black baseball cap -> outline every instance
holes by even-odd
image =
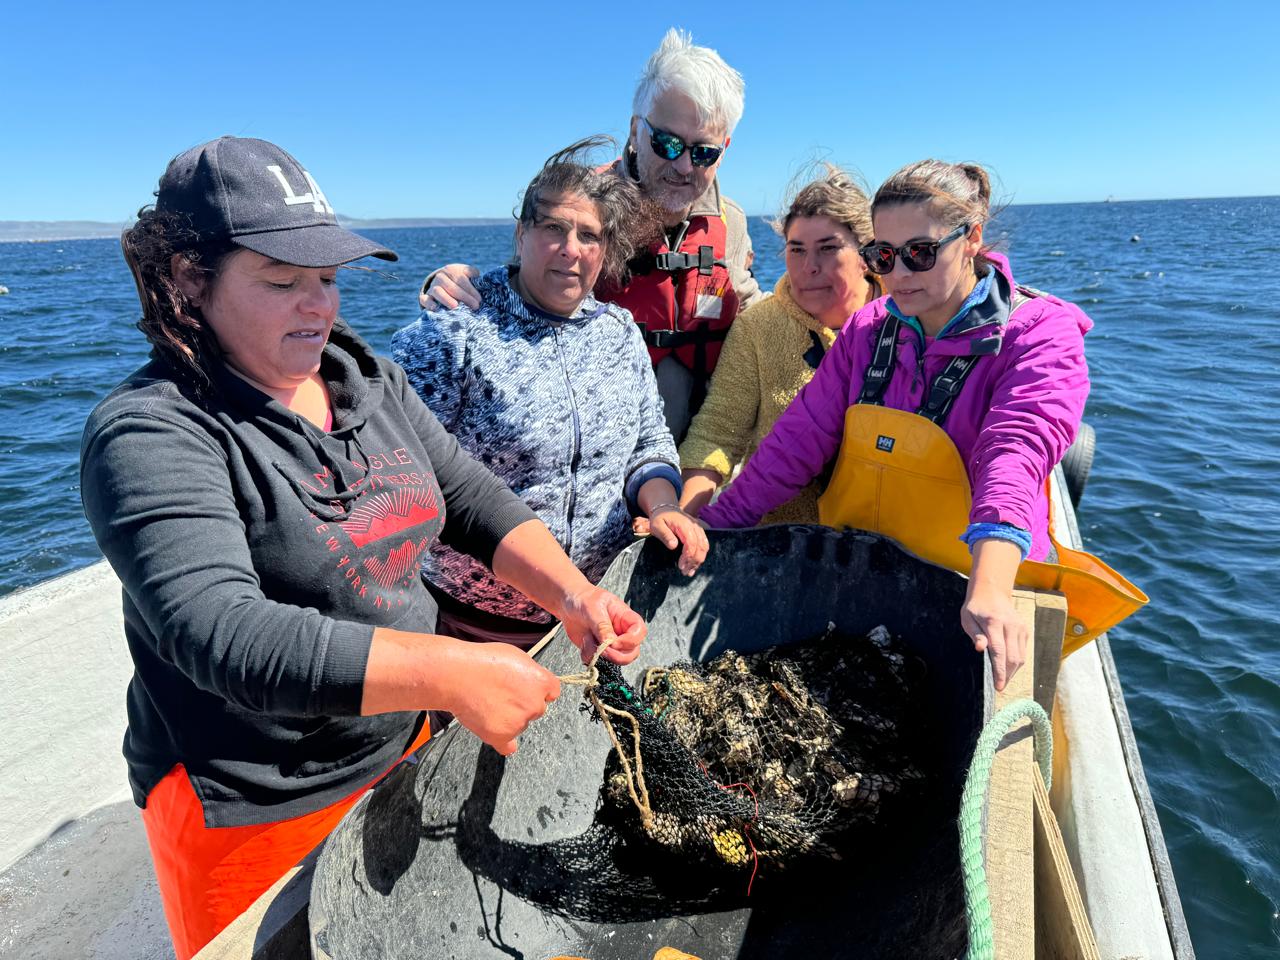
[[[160,181],[155,208],[159,212],[182,214],[203,238],[225,237],[237,245],[288,264],[306,267],[337,266],[368,255],[395,262],[396,253],[339,226],[333,208],[315,181],[293,157],[274,144],[262,140],[225,136],[188,150],[172,160]]]

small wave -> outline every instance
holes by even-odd
[[[1093,384],[1088,419],[1100,428],[1098,455],[1079,517],[1093,544],[1153,597],[1151,604],[1118,629],[1113,648],[1176,870],[1211,894],[1183,899],[1198,940],[1218,946],[1223,956],[1263,955],[1280,885],[1280,855],[1273,843],[1261,856],[1241,849],[1280,817],[1280,800],[1259,790],[1258,781],[1280,784],[1274,745],[1280,706],[1274,586],[1280,555],[1274,530],[1275,451],[1280,445],[1280,411],[1269,403],[1280,355],[1280,288],[1267,266],[1280,250],[1272,230],[1280,205],[1276,200],[1010,208],[1010,251],[1020,279],[1078,302],[1099,325],[1087,342]],[[80,428],[92,405],[145,358],[146,345],[131,325],[139,313],[130,278],[111,240],[59,241],[64,247],[0,243],[0,278],[20,296],[0,298],[2,376],[24,385],[0,384],[0,455],[48,469],[45,484],[16,476],[0,491],[30,523],[10,532],[17,556],[0,562],[4,591],[51,576],[99,557],[74,490]],[[403,231],[399,250],[422,261],[464,260],[487,269],[506,259],[511,231],[495,226]],[[409,275],[392,282],[351,280],[353,323],[377,351],[386,351],[392,332],[415,313],[417,279]],[[1241,260],[1204,261],[1202,247],[1172,240],[1196,231],[1241,237],[1250,253]],[[1215,330],[1227,312],[1240,343],[1225,371],[1206,368],[1205,331]],[[771,286],[781,274],[781,241],[752,220],[761,285]],[[1153,218],[1125,225],[1118,221],[1144,209]],[[1146,243],[1127,242],[1139,230]]]

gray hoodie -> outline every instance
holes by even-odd
[[[94,410],[84,430],[81,457],[81,498],[95,537],[123,584],[125,632],[136,670],[128,690],[129,723],[124,745],[135,801],[142,807],[150,790],[177,764],[184,764],[210,827],[283,820],[321,809],[379,774],[397,760],[424,722],[420,712],[359,717],[368,652],[375,626],[433,633],[438,608],[419,578],[420,556],[438,539],[489,563],[501,538],[534,515],[492,473],[471,460],[407,385],[402,369],[378,357],[340,320],[325,349],[321,370],[330,391],[334,423],[326,434],[222,367],[207,398],[195,398],[158,359],[136,371]]]

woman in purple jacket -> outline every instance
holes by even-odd
[[[980,166],[927,160],[902,168],[879,188],[872,203],[874,239],[860,251],[889,294],[853,315],[809,384],[785,412],[736,481],[701,516],[710,527],[752,527],[836,461],[835,473],[819,507],[822,523],[884,532],[927,559],[970,574],[960,622],[978,651],[989,650],[998,690],[1024,661],[1028,629],[1016,613],[1011,595],[1021,567],[1059,570],[1058,563],[1078,562],[1050,540],[1047,478],[1074,438],[1090,390],[1082,336],[1093,324],[1077,306],[1015,283],[1006,258],[991,252],[982,239],[990,204],[989,177]],[[1096,623],[1074,620],[1075,634],[1085,640],[1097,634]],[[1104,567],[1087,557],[1090,578]]]

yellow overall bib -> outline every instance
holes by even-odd
[[[968,546],[959,539],[968,527],[972,500],[968,471],[957,449],[940,424],[977,357],[956,357],[926,393],[926,405],[917,413],[878,406],[892,368],[899,322],[891,317],[883,330],[861,399],[846,410],[843,438],[830,484],[819,500],[819,520],[824,525],[868,530],[890,537],[924,560],[967,574],[973,564]],[[1063,546],[1050,536],[1058,555],[1057,563],[1023,561],[1015,582],[1020,587],[1058,591],[1066,595],[1068,619],[1063,651],[1065,657],[1133,613],[1148,601],[1144,593],[1096,557]],[[1029,298],[1025,295],[1014,299],[1014,311]]]

